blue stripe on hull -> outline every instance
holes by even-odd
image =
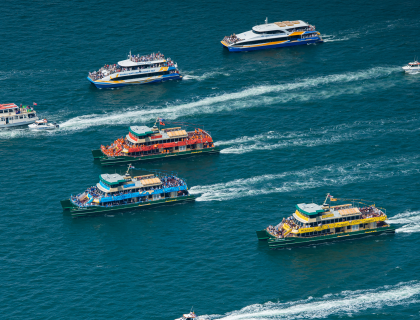
[[[161,78],[151,81],[143,83],[118,83],[96,82],[91,79],[88,76],[87,78],[90,82],[94,84],[97,88],[114,88],[127,86],[134,85],[145,84],[158,83],[173,80],[181,80],[183,76],[178,75],[176,76],[165,76]]]
[[[310,44],[315,43],[320,43],[324,42],[321,39],[317,38],[318,39],[313,39],[301,41],[283,43],[274,45],[263,46],[255,47],[242,48],[236,47],[227,47],[230,52],[242,52],[260,50],[277,48],[293,46]]]

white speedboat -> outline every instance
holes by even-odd
[[[26,106],[20,107],[13,103],[6,104],[0,104],[0,128],[5,128],[26,125],[34,123],[35,121],[39,119],[36,114],[36,111],[30,106]]]
[[[188,314],[183,314],[183,316],[177,319],[174,320],[193,320],[197,318],[197,317],[194,311],[192,311]]]
[[[49,122],[45,119],[43,119],[35,121],[35,123],[31,124],[28,126],[30,129],[39,130],[53,130],[59,128],[59,125],[55,123],[47,123]]]
[[[420,71],[420,62],[416,61],[406,64],[408,65],[405,66],[401,68],[407,73],[419,73]]]

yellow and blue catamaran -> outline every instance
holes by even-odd
[[[223,46],[232,52],[250,51],[257,50],[276,48],[317,43],[323,42],[323,40],[320,33],[316,31],[315,26],[309,24],[301,20],[291,21],[285,21],[272,23],[268,23],[268,19],[266,19],[265,24],[254,26],[251,30],[236,35],[226,36],[221,42]]]
[[[131,51],[126,60],[120,61],[117,64],[105,65],[97,71],[91,72],[87,78],[91,82],[98,88],[115,88],[130,85],[156,83],[172,80],[181,80],[182,76],[179,74],[178,65],[169,58],[165,58],[160,52],[142,56],[138,55],[132,55]]]

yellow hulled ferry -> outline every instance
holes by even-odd
[[[259,240],[268,240],[269,247],[273,249],[304,246],[328,242],[353,239],[376,235],[395,233],[395,227],[391,226],[386,222],[387,216],[383,208],[379,208],[374,205],[350,199],[337,199],[328,194],[322,205],[311,203],[307,204],[305,203],[297,204],[293,215],[283,219],[280,223],[275,226],[270,225],[265,229],[257,232],[257,236]],[[331,205],[331,202],[351,200],[351,203],[347,203],[335,205]]]

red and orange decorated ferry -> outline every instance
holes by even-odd
[[[219,148],[214,145],[211,135],[206,131],[200,128],[195,128],[194,131],[187,131],[181,127],[161,128],[161,126],[165,126],[165,119],[158,118],[152,128],[145,126],[130,126],[128,135],[114,141],[111,145],[101,146],[102,149],[92,150],[93,157],[99,160],[101,165],[121,165],[137,161],[153,160],[164,158],[199,154],[204,153],[216,153],[220,152]]]

